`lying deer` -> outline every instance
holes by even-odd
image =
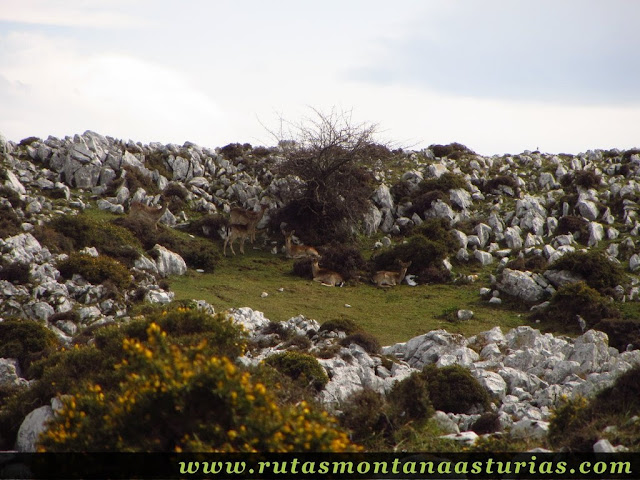
[[[344,280],[342,276],[338,273],[334,271],[324,268],[319,267],[319,262],[318,257],[314,257],[311,265],[312,269],[313,280],[319,282],[323,285],[328,286],[344,286]]]
[[[233,207],[230,211],[230,224],[234,225],[245,225],[249,228],[249,232],[251,243],[253,244],[255,240],[256,227],[263,217],[265,212],[269,207],[265,205],[261,205],[260,210],[257,211],[245,209],[240,207]]]
[[[162,206],[154,207],[149,206],[139,201],[132,201],[129,207],[129,216],[136,219],[151,220],[156,230],[160,219],[165,213],[168,207],[166,203]]]
[[[293,244],[292,237],[296,230],[292,230],[291,232],[287,233],[285,231],[281,232],[285,235],[285,244],[286,256],[289,258],[295,258],[293,259],[311,257],[319,258],[319,254],[317,250],[313,247],[304,245],[299,245]]]
[[[250,235],[250,231],[248,225],[236,224],[231,224],[227,229],[227,235],[224,243],[223,252],[224,256],[226,256],[226,250],[227,244],[230,244],[231,250],[234,256],[236,255],[235,250],[234,252],[233,244],[236,239],[240,239],[240,252],[244,255],[244,244],[246,240]]]
[[[383,288],[395,286],[400,284],[404,279],[406,275],[408,269],[412,262],[410,261],[405,263],[405,262],[400,261],[400,269],[398,272],[388,271],[378,271],[373,275],[372,280],[378,287],[383,287]]]

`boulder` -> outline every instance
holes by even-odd
[[[167,277],[173,275],[184,275],[187,271],[186,263],[184,260],[179,254],[172,252],[161,245],[157,244],[151,249],[151,254],[154,256],[157,270],[159,275],[163,277]]]
[[[540,284],[535,281],[530,272],[526,272],[505,268],[502,273],[500,280],[498,282],[497,287],[500,291],[529,303],[535,303],[544,299],[545,295],[545,290]]]

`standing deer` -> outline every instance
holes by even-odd
[[[230,224],[235,225],[246,225],[249,230],[249,234],[252,245],[255,240],[256,227],[263,217],[265,212],[269,207],[265,205],[261,205],[260,210],[257,211],[245,209],[240,207],[233,207],[230,211]]]
[[[160,218],[164,215],[169,205],[166,202],[163,206],[153,207],[149,206],[139,201],[134,201],[130,203],[129,212],[129,217],[134,219],[149,220],[153,223],[155,229],[157,230]]]
[[[285,231],[281,232],[285,235],[285,244],[286,256],[289,258],[295,258],[293,259],[311,257],[319,258],[319,254],[317,250],[313,247],[304,245],[299,245],[293,244],[292,240],[295,230],[290,231],[292,232],[286,233]]]
[[[246,240],[250,235],[250,231],[248,225],[236,224],[231,224],[227,229],[227,236],[224,243],[223,252],[224,256],[226,256],[226,250],[227,244],[230,244],[231,250],[234,256],[236,255],[235,250],[234,252],[233,244],[236,239],[240,239],[240,252],[244,255],[244,244]]]
[[[373,275],[372,280],[378,287],[383,287],[383,288],[395,286],[400,284],[404,279],[407,271],[412,262],[404,262],[400,261],[400,269],[398,272],[388,271],[378,271]]]
[[[319,267],[319,262],[318,257],[314,257],[311,265],[312,269],[313,280],[319,282],[325,286],[344,286],[344,280],[342,276],[338,273],[334,271],[324,268]]]

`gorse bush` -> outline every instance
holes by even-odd
[[[615,437],[612,442],[619,441],[635,451],[640,447],[640,429],[638,423],[628,420],[640,414],[640,368],[635,366],[618,377],[612,386],[603,389],[590,399],[579,397],[569,399],[565,397],[561,398],[552,415],[550,425],[548,439],[555,448],[572,451],[592,451],[594,443],[607,435],[603,431],[611,425],[616,425]]]
[[[8,319],[0,323],[0,358],[13,358],[17,359],[22,370],[29,375],[28,370],[32,362],[46,355],[57,347],[59,343],[54,333],[38,322],[30,320]]]
[[[30,267],[28,263],[18,262],[13,262],[11,263],[0,263],[0,280],[5,280],[14,283],[21,284],[25,284],[29,282],[31,277],[30,272]]]
[[[143,306],[143,314],[126,324],[103,326],[92,330],[91,334],[76,336],[77,344],[72,349],[64,349],[45,355],[38,353],[33,358],[43,358],[31,362],[26,372],[28,378],[34,379],[30,388],[11,397],[0,409],[0,447],[9,450],[14,444],[16,434],[25,416],[33,409],[50,403],[52,397],[72,393],[80,384],[100,384],[104,391],[115,389],[125,379],[124,372],[112,367],[124,358],[123,342],[125,338],[132,338],[145,343],[147,337],[146,330],[153,321],[163,326],[173,344],[187,347],[200,345],[207,356],[224,356],[235,358],[245,352],[247,339],[242,330],[223,314],[211,315],[193,305],[177,302],[163,307]],[[20,332],[22,336],[29,339],[38,337],[32,333]],[[67,318],[60,314],[59,319]]]
[[[410,261],[412,262],[410,269],[412,273],[417,274],[420,281],[424,281],[423,276],[430,267],[434,267],[439,268],[448,251],[451,246],[442,242],[430,240],[422,235],[413,235],[404,243],[394,246],[375,255],[372,259],[374,270],[383,270],[398,271],[397,261],[400,260],[405,262]]]
[[[430,399],[435,409],[453,413],[468,413],[472,408],[479,407],[485,410],[488,406],[490,399],[487,391],[471,374],[466,368],[456,365],[438,368],[434,365],[426,365],[420,374],[427,384]]]
[[[16,214],[13,208],[9,206],[4,204],[0,204],[0,238],[5,238],[13,236],[22,233],[21,226],[21,221]]]
[[[157,324],[152,323],[148,329],[148,339],[146,344],[134,339],[125,339],[123,346],[126,356],[115,368],[123,372],[125,379],[114,390],[106,391],[98,384],[87,384],[64,403],[64,407],[40,439],[40,451],[139,451],[252,452],[321,451],[356,451],[345,433],[340,431],[335,421],[324,412],[318,411],[304,401],[295,406],[279,406],[264,384],[254,381],[248,372],[244,372],[225,357],[211,357],[204,353],[204,345],[181,347],[172,344]]]
[[[129,267],[133,266],[133,262],[140,256],[141,245],[136,236],[126,229],[113,223],[98,220],[83,214],[78,215],[60,216],[53,219],[47,226],[70,241],[71,249],[66,251],[67,253],[87,247],[95,247],[101,254],[109,256]],[[66,244],[59,239],[55,239],[56,247],[62,247]],[[45,239],[50,237],[44,235]]]
[[[381,350],[381,345],[378,339],[373,335],[367,332],[361,331],[357,331],[340,340],[340,344],[344,346],[348,346],[353,343],[354,343],[362,347],[367,353],[372,354],[379,354]]]
[[[323,267],[338,272],[346,280],[356,278],[360,272],[366,269],[366,263],[362,256],[360,251],[356,246],[339,243],[333,243],[321,250],[321,262]]]
[[[620,265],[613,262],[600,252],[590,251],[588,252],[572,252],[566,254],[551,264],[548,268],[556,270],[568,270],[582,276],[588,285],[602,293],[604,293],[618,285],[626,282],[626,276]]]
[[[469,189],[468,183],[464,176],[448,172],[446,172],[437,178],[423,180],[419,185],[419,192],[422,194],[433,191],[448,192],[454,189]]]
[[[101,255],[96,257],[86,254],[74,252],[69,255],[67,259],[58,263],[57,267],[63,277],[69,279],[73,274],[77,274],[81,276],[90,283],[99,284],[109,281],[119,288],[123,289],[128,288],[131,284],[131,276],[127,268],[119,262],[109,257]]]
[[[352,320],[345,318],[338,318],[336,319],[328,320],[321,325],[319,329],[320,332],[325,331],[331,331],[333,332],[342,331],[349,335],[356,332],[361,330],[361,327]]]
[[[542,312],[535,313],[532,318],[554,323],[555,327],[561,330],[570,332],[581,333],[577,318],[578,314],[584,319],[589,329],[597,323],[604,319],[618,318],[621,314],[614,303],[584,282],[575,282],[560,287],[551,298],[549,306]]]
[[[294,351],[288,351],[270,356],[265,360],[265,364],[272,367],[296,381],[304,386],[309,386],[317,390],[321,390],[328,383],[329,379],[325,371],[316,358],[311,355]]]

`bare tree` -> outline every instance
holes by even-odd
[[[305,183],[305,188],[283,208],[277,218],[288,223],[309,239],[319,240],[312,235],[322,235],[322,240],[343,239],[351,233],[352,228],[361,222],[363,213],[368,209],[368,200],[373,190],[372,178],[366,167],[376,160],[390,156],[389,148],[376,142],[377,125],[365,123],[357,124],[352,121],[351,113],[334,110],[326,114],[312,108],[313,115],[296,124],[281,120],[280,132],[275,135],[286,159],[281,165],[279,174],[299,176]]]

